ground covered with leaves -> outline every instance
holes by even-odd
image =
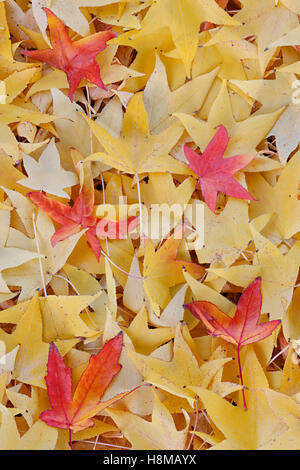
[[[300,212],[299,189],[300,159],[300,0],[3,0],[0,6],[0,449],[51,450],[86,449],[191,449],[300,449]]]

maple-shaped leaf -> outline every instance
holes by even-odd
[[[53,138],[42,153],[38,162],[34,158],[24,154],[23,157],[23,164],[28,176],[27,178],[19,180],[18,183],[28,188],[36,190],[42,190],[53,195],[69,199],[69,195],[62,189],[74,186],[77,182],[77,177],[73,172],[64,170],[61,166],[60,157]],[[49,173],[51,173],[51,178],[49,178]]]
[[[189,272],[194,278],[201,278],[206,270],[200,265],[190,261],[177,259],[179,248],[182,242],[182,238],[175,232],[157,250],[150,239],[145,239],[145,245],[144,268],[143,272],[144,276],[144,288],[153,308],[158,317],[160,314],[160,307],[164,309],[171,299],[169,288],[184,282],[183,270]]]
[[[50,34],[51,49],[31,51],[26,50],[22,51],[23,54],[37,60],[39,60],[64,71],[67,75],[70,88],[69,93],[70,100],[73,101],[74,93],[80,83],[81,79],[85,78],[99,87],[106,89],[101,79],[99,66],[95,59],[98,53],[105,49],[107,41],[115,37],[115,33],[110,30],[96,33],[92,35],[76,41],[72,41],[68,34],[64,24],[52,11],[45,7],[44,10],[46,12]]]
[[[259,0],[242,0],[242,7],[234,17],[234,21],[241,23],[236,26],[227,26],[218,30],[208,42],[206,45],[209,46],[221,43],[235,39],[240,39],[255,35],[256,39],[257,51],[258,59],[260,67],[260,72],[262,76],[275,51],[274,45],[276,40],[298,25],[298,19],[296,13],[292,12],[291,9],[284,7],[283,2],[279,2],[272,0],[265,0],[262,2]]]
[[[44,320],[44,315],[41,308],[38,292],[37,290],[31,300],[25,303],[21,302],[21,316],[15,315],[13,310],[7,309],[2,311],[4,323],[12,321],[16,326],[12,334],[8,334],[2,329],[0,329],[0,336],[1,344],[5,344],[5,350],[10,353],[18,346],[18,352],[15,359],[13,367],[13,377],[19,381],[36,387],[45,388],[45,384],[44,377],[47,360],[49,345],[43,336],[43,330],[48,326],[48,322]],[[63,357],[78,341],[73,335],[72,339],[66,340],[61,340],[58,334],[54,341],[58,349]],[[59,314],[63,317],[63,313],[60,309]],[[10,315],[7,320],[6,314]]]
[[[170,156],[169,153],[176,144],[183,133],[183,128],[175,123],[170,126],[158,134],[151,134],[149,127],[149,119],[144,105],[142,93],[137,93],[131,97],[127,106],[123,121],[121,134],[119,137],[115,137],[103,127],[93,120],[83,114],[94,134],[107,153],[101,152],[96,152],[88,157],[86,161],[100,161],[104,164],[130,174],[145,173],[170,172],[178,174],[191,174],[185,164]]]
[[[259,173],[247,174],[247,184],[251,192],[257,200],[251,204],[249,211],[250,221],[264,214],[274,214],[274,227],[272,236],[278,238],[278,243],[283,239],[289,239],[295,234],[300,231],[300,201],[298,197],[299,178],[300,166],[300,152],[298,151],[290,159],[283,169],[275,185],[270,185],[263,175]]]
[[[0,404],[1,421],[0,434],[0,450],[18,450],[22,451],[29,450],[55,450],[57,439],[57,430],[49,428],[44,422],[37,420],[21,437],[19,431],[17,424],[12,412],[12,409]]]
[[[101,247],[98,239],[96,235],[96,227],[98,220],[97,218],[93,216],[94,200],[94,189],[89,189],[85,186],[83,186],[73,206],[71,207],[47,196],[41,192],[29,192],[27,195],[34,203],[50,216],[50,217],[61,225],[51,237],[51,243],[53,247],[59,242],[64,240],[77,233],[83,228],[87,230],[85,234],[92,249],[98,261],[101,254]]]
[[[133,351],[128,351],[129,358],[143,377],[145,381],[172,395],[187,399],[192,406],[196,395],[193,391],[191,387],[199,387],[208,388],[219,370],[223,370],[225,364],[230,362],[232,358],[226,357],[210,358],[207,362],[198,357],[196,358],[193,352],[195,350],[192,338],[187,343],[187,335],[184,331],[185,327],[178,323],[175,333],[172,359],[168,357],[167,361],[163,356],[158,358],[152,354],[147,356]]]
[[[252,264],[239,264],[226,268],[209,268],[208,271],[235,285],[245,287],[259,275],[262,279],[262,313],[268,313],[271,320],[275,320],[280,319],[284,316],[293,296],[294,287],[297,285],[297,278],[299,269],[300,253],[300,242],[298,239],[289,250],[285,254],[267,238],[262,235],[257,229],[254,222],[251,222],[250,227],[256,251]],[[269,213],[256,219],[256,223],[264,224],[270,220]]]
[[[96,257],[98,262],[101,254],[101,246],[97,237],[124,238],[129,229],[134,229],[138,222],[138,217],[133,217],[120,221],[115,222],[103,219],[101,220],[93,215],[94,205],[94,188],[90,165],[84,165],[84,180],[79,194],[72,207],[58,201],[47,196],[41,192],[29,192],[27,195],[31,200],[54,220],[61,225],[51,237],[51,243],[53,247],[59,242],[64,240],[79,232],[83,229],[87,229],[85,233],[89,244]],[[104,228],[108,225],[108,229]]]
[[[229,141],[228,131],[222,124],[203,152],[201,156],[185,144],[184,151],[186,157],[189,162],[189,166],[196,174],[199,178],[199,182],[204,199],[210,209],[215,213],[217,196],[219,191],[232,197],[242,199],[255,200],[238,182],[233,176],[237,171],[247,166],[253,160],[254,156],[244,155],[238,155],[227,158],[222,158],[224,154]]]
[[[243,381],[240,363],[239,350],[241,346],[247,345],[261,340],[271,335],[274,329],[280,324],[281,320],[275,320],[264,323],[258,324],[261,311],[262,300],[261,291],[261,278],[257,277],[245,290],[239,299],[234,317],[232,318],[220,310],[217,306],[210,302],[202,301],[197,301],[184,305],[195,317],[201,319],[210,334],[220,337],[229,342],[237,346],[237,353],[241,382],[243,386]],[[244,400],[244,405],[246,410],[246,405]]]
[[[178,431],[175,425],[172,415],[168,409],[159,399],[154,391],[154,402],[151,422],[148,421],[135,414],[130,413],[126,411],[111,409],[108,412],[113,419],[124,436],[131,442],[132,446],[131,450],[176,450],[174,449],[183,450],[186,448],[186,444],[190,420],[188,413],[182,409],[186,425],[182,430]]]
[[[157,54],[155,67],[145,87],[143,94],[143,99],[147,113],[149,117],[149,127],[152,132],[157,133],[169,127],[176,119],[172,114],[179,112],[188,114],[200,109],[217,75],[218,67],[207,73],[200,75],[189,81],[175,90],[171,91],[168,81],[167,71],[160,57]]]
[[[243,410],[241,402],[239,398],[236,406],[209,390],[198,387],[196,392],[205,408],[213,424],[216,440],[213,444],[212,450],[262,450],[299,449],[299,407],[294,399],[284,394],[269,388],[269,383],[264,370],[252,346],[249,346],[246,352],[243,370],[244,370],[248,408],[247,411]]]
[[[199,148],[202,153],[215,135],[217,126],[223,125],[226,129],[230,137],[224,156],[226,158],[232,155],[256,155],[258,146],[271,130],[282,112],[282,109],[262,114],[254,113],[249,116],[249,105],[246,106],[246,110],[241,113],[240,107],[232,106],[231,101],[231,94],[225,78],[220,86],[216,97],[210,97],[199,117],[196,117],[189,114],[179,112],[173,113],[181,122],[193,141]],[[232,58],[227,66],[232,68]],[[227,46],[235,50],[235,46]],[[224,57],[224,50],[222,54]]]
[[[190,68],[197,49],[199,28],[202,23],[206,21],[221,25],[230,25],[234,26],[239,24],[235,19],[231,17],[213,0],[178,0],[175,2],[172,0],[158,0],[152,4],[144,18],[141,25],[142,27],[138,35],[145,35],[150,33],[153,37],[155,32],[166,27],[170,30],[173,41],[184,64],[187,76],[190,76]]]
[[[123,340],[123,335],[120,333],[106,343],[102,349],[96,355],[92,355],[87,367],[81,376],[72,398],[72,369],[66,366],[54,343],[50,344],[47,368],[48,372],[45,378],[47,386],[48,395],[52,408],[41,413],[40,419],[44,421],[50,426],[65,429],[76,432],[93,426],[94,422],[91,418],[101,411],[126,395],[130,392],[123,392],[106,401],[101,402],[102,397],[115,376],[119,373],[122,367],[119,363]]]

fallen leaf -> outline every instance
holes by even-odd
[[[95,153],[88,158],[88,161],[99,161],[117,169],[131,174],[151,172],[160,172],[169,171],[181,174],[189,174],[184,164],[176,160],[169,155],[169,151],[175,145],[182,133],[182,129],[179,125],[174,125],[166,130],[154,135],[150,134],[148,118],[143,102],[142,94],[137,94],[129,101],[124,118],[121,135],[118,139],[114,137],[102,127],[92,120],[86,118],[90,127],[99,141],[103,146],[107,153]]]
[[[158,250],[155,249],[150,239],[145,239],[145,246],[144,269],[143,273],[144,277],[144,288],[146,293],[157,316],[159,316],[160,307],[165,308],[167,304],[171,299],[170,297],[169,288],[184,281],[183,270],[188,272],[195,277],[199,278],[204,275],[204,270],[201,266],[189,261],[177,260],[176,258],[182,239],[174,234],[164,242]]]
[[[70,86],[69,95],[70,100],[73,101],[74,93],[82,78],[86,78],[93,83],[102,88],[105,88],[100,76],[100,71],[98,63],[94,60],[97,54],[106,47],[106,42],[116,35],[111,31],[100,32],[89,37],[73,42],[70,38],[62,21],[48,8],[43,8],[47,15],[47,19],[50,32],[50,40],[52,49],[37,51],[23,51],[23,54],[37,60],[40,60],[66,72],[68,80]]]
[[[130,413],[118,410],[109,409],[108,412],[127,439],[132,443],[132,450],[157,450],[164,449],[173,450],[177,449],[180,450],[185,449],[188,435],[189,417],[187,413],[183,410],[186,421],[186,426],[183,430],[178,431],[168,410],[160,401],[154,392],[155,399],[151,422],[145,420]]]
[[[63,170],[60,163],[60,157],[53,139],[51,141],[43,152],[38,162],[35,161],[32,157],[25,155],[23,157],[23,164],[29,178],[25,179],[19,180],[19,184],[28,188],[36,190],[41,190],[59,197],[68,198],[69,200],[70,196],[62,189],[71,187],[77,183],[77,178],[75,174],[69,171]],[[51,180],[48,176],[51,171]]]
[[[233,178],[233,174],[248,165],[254,156],[240,155],[224,159],[222,158],[228,144],[229,138],[226,128],[224,126],[220,126],[217,132],[206,148],[201,156],[185,144],[184,151],[189,162],[189,166],[199,178],[199,182],[203,196],[208,206],[215,213],[217,196],[218,190],[235,198],[253,200],[252,196]]]
[[[244,386],[240,361],[240,347],[249,344],[259,341],[270,335],[276,327],[280,324],[280,319],[258,324],[261,310],[261,278],[257,278],[243,293],[239,300],[234,317],[232,318],[220,310],[212,303],[198,301],[185,305],[196,317],[202,320],[209,333],[214,336],[218,336],[233,344],[237,347],[237,353],[241,383]],[[244,408],[247,409],[244,393],[244,388],[243,390]]]
[[[72,398],[72,370],[66,367],[57,349],[53,343],[50,344],[48,363],[48,372],[46,379],[48,393],[52,409],[45,411],[40,415],[40,419],[46,422],[49,426],[72,430],[75,432],[94,426],[94,422],[91,418],[100,411],[122,398],[124,394],[119,395],[105,402],[100,401],[106,389],[109,385],[115,375],[120,371],[121,367],[118,363],[122,345],[122,335],[118,335],[107,343],[96,356],[91,356],[89,365],[84,372],[81,377]]]
[[[167,27],[170,29],[173,41],[184,63],[187,76],[190,76],[190,66],[196,52],[198,37],[199,26],[205,21],[210,21],[217,24],[234,25],[239,23],[233,18],[231,18],[214,0],[205,0],[200,2],[197,0],[189,0],[184,2],[180,0],[175,5],[169,0],[160,0],[150,8],[142,22],[142,29],[139,34],[144,34]]]

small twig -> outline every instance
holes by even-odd
[[[91,120],[91,104],[89,91],[88,86],[85,86],[86,90],[88,105],[88,116]],[[93,133],[91,127],[90,128],[90,151],[92,155],[93,153]]]
[[[88,103],[88,116],[91,120],[92,115],[91,114],[91,104],[89,90],[87,85],[86,87],[86,91]],[[105,189],[104,181],[103,176],[101,171],[100,173],[102,189],[103,204],[106,204]],[[93,132],[91,128],[90,126],[90,151],[92,155],[94,153],[93,142]],[[106,238],[106,249],[109,256],[109,248],[108,241]]]

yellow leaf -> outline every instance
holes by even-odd
[[[19,184],[28,188],[36,190],[41,190],[59,197],[68,198],[69,200],[70,196],[62,189],[74,186],[77,182],[77,176],[72,172],[66,171],[61,167],[60,160],[60,156],[56,147],[54,139],[52,139],[41,155],[37,163],[34,158],[26,155],[23,156],[23,164],[28,176],[26,179],[19,180]],[[48,177],[51,172],[51,178]]]
[[[150,239],[145,239],[144,273],[144,288],[146,293],[157,316],[159,316],[159,307],[164,308],[171,299],[169,288],[184,281],[183,270],[200,279],[204,272],[202,266],[193,263],[189,261],[176,259],[182,240],[178,235],[174,234],[164,242],[161,247],[155,251],[154,245]]]
[[[165,27],[169,28],[175,45],[185,66],[187,76],[190,77],[190,70],[192,61],[195,55],[198,42],[198,34],[200,25],[205,21],[209,21],[216,24],[235,25],[240,24],[233,18],[232,18],[222,9],[218,5],[214,0],[179,0],[175,2],[171,0],[158,0],[150,8],[142,22],[140,35],[148,34]]]
[[[174,91],[170,91],[165,66],[157,54],[156,60],[156,64],[152,74],[149,79],[143,93],[143,97],[145,108],[149,118],[149,126],[151,131],[157,133],[170,126],[175,119],[171,115],[176,112],[192,113],[200,109],[211,86],[216,76],[218,69],[203,75],[199,76],[188,82],[181,87]]]
[[[219,369],[223,367],[227,362],[231,361],[231,358],[225,358],[208,361],[199,367],[198,362],[183,337],[181,331],[180,325],[177,325],[174,346],[174,353],[172,361],[168,362],[152,357],[148,357],[128,350],[130,359],[143,376],[145,381],[150,383],[177,396],[187,399],[192,406],[196,394],[190,388],[196,386],[207,387],[212,379]]]
[[[10,410],[0,403],[0,409],[2,417],[0,432],[0,450],[54,450],[57,438],[57,430],[48,426],[42,421],[38,421],[21,437],[20,437],[15,420]]]
[[[143,308],[134,319],[131,323],[129,327],[125,331],[132,341],[134,345],[136,352],[146,355],[150,354],[154,350],[174,337],[175,332],[174,328],[160,328],[150,329],[148,326],[148,321],[147,312],[145,308]]]
[[[195,143],[199,146],[202,153],[216,132],[215,128],[221,124],[225,126],[229,134],[230,139],[224,155],[228,157],[241,154],[256,154],[256,147],[272,128],[283,109],[270,113],[257,115],[256,113],[246,119],[236,122],[233,115],[232,106],[229,97],[226,81],[224,80],[217,97],[210,109],[207,122],[187,114],[181,113],[174,113],[178,117]]]
[[[150,172],[160,172],[169,171],[180,174],[190,174],[189,169],[182,163],[171,157],[168,153],[177,142],[183,131],[181,127],[175,125],[156,135],[150,134],[149,128],[148,117],[143,103],[142,94],[136,94],[131,99],[127,107],[123,123],[122,132],[120,138],[115,138],[101,126],[90,119],[86,119],[94,134],[105,149],[107,153],[95,153],[88,158],[88,161],[99,161],[117,169],[132,174]]]
[[[300,166],[300,151],[294,155],[283,169],[275,186],[271,186],[260,174],[252,174],[247,176],[248,188],[251,193],[257,200],[250,203],[250,215],[252,219],[264,214],[269,213],[275,215],[274,224],[279,234],[273,233],[281,238],[288,239],[300,230],[300,202],[298,199],[298,185],[299,183],[297,175],[299,174]]]
[[[226,439],[211,448],[217,450],[253,450],[263,448],[268,448],[269,443],[271,443],[282,433],[288,429],[288,426],[278,418],[269,405],[264,390],[269,387],[264,372],[261,367],[251,346],[247,348],[247,352],[243,368],[243,374],[247,388],[245,391],[247,403],[247,410],[242,409],[242,400],[240,400],[238,406],[234,406],[223,398],[216,394],[210,391],[197,389],[197,393],[207,411],[209,417],[224,435]]]
[[[145,420],[133,414],[123,411],[109,409],[108,412],[126,438],[132,445],[131,450],[181,450],[186,448],[189,424],[190,419],[187,413],[183,410],[184,416],[186,421],[186,425],[184,429],[180,431],[177,430],[172,417],[167,408],[161,403],[156,394],[153,394],[155,398],[151,422]]]
[[[258,54],[260,65],[261,76],[263,76],[266,67],[274,53],[274,48],[269,48],[272,42],[279,38],[292,28],[297,26],[298,22],[297,15],[280,4],[276,6],[274,0],[265,0],[263,3],[258,0],[243,0],[243,8],[233,17],[241,24],[238,26],[227,26],[219,30],[207,44],[208,45],[215,44],[229,40],[236,39],[241,39],[250,36],[255,35],[258,49]]]
[[[0,22],[1,26],[0,35],[0,54],[6,58],[7,59],[11,61],[13,60],[12,52],[11,48],[10,33],[7,22],[6,15],[5,7],[5,3],[2,1],[0,4]]]
[[[43,388],[46,388],[44,377],[46,374],[46,366],[48,358],[49,344],[43,341],[42,335],[43,325],[37,292],[29,303],[14,332],[10,335],[1,330],[0,333],[0,339],[5,343],[7,351],[10,351],[18,345],[20,345],[16,358],[13,373],[14,378],[26,383]],[[60,341],[55,342],[62,355],[64,355],[77,343],[78,339],[70,339],[72,340]]]

